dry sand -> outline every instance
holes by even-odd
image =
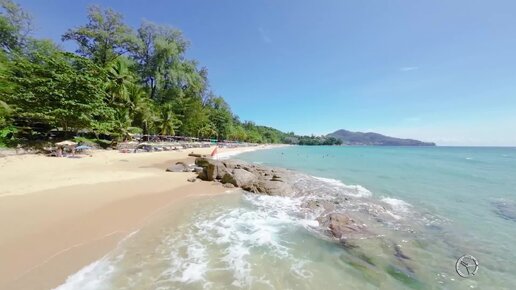
[[[152,220],[152,216],[165,207],[178,206],[187,198],[224,192],[228,190],[213,183],[199,182],[191,183],[186,180],[195,173],[168,173],[163,169],[177,161],[193,162],[193,158],[186,156],[190,152],[209,154],[213,148],[190,149],[179,152],[165,152],[125,154],[114,151],[95,151],[92,157],[88,156],[79,159],[67,158],[56,158],[32,155],[8,156],[0,159],[0,289],[50,289],[64,282],[67,276],[78,271],[84,266],[101,257],[111,249],[124,237]],[[245,151],[249,148],[217,149],[222,156],[233,151]]]

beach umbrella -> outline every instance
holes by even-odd
[[[56,143],[57,146],[75,146],[78,144],[74,142],[69,140],[66,140],[61,142]]]

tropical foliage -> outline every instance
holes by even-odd
[[[75,137],[78,133],[115,141],[125,140],[133,133],[174,135],[258,143],[297,143],[292,140],[306,140],[269,127],[259,126],[251,122],[241,122],[224,99],[212,92],[209,85],[207,69],[185,55],[189,44],[180,31],[171,27],[144,21],[136,30],[125,23],[122,15],[110,9],[103,9],[97,6],[89,7],[86,24],[67,30],[62,37],[63,41],[73,42],[78,49],[73,53],[64,51],[56,44],[49,40],[36,39],[31,36],[32,26],[31,17],[17,4],[9,0],[0,0],[0,133],[0,143],[28,143],[48,140],[52,136]]]

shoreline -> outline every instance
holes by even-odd
[[[201,154],[210,154],[214,147],[172,152],[161,152],[132,154],[113,151],[98,151],[93,153],[93,157],[74,158],[54,158],[35,155],[12,156],[0,158],[0,182],[3,186],[0,190],[0,229],[4,234],[0,238],[0,288],[13,289],[49,289],[62,284],[71,275],[100,258],[114,248],[124,237],[152,221],[153,217],[163,209],[179,205],[191,198],[224,193],[229,189],[214,184],[198,182],[191,183],[186,180],[196,173],[175,173],[165,172],[165,168],[178,161],[193,163],[194,158],[186,156],[192,151]],[[232,154],[276,147],[274,145],[245,148],[218,148],[219,154]]]

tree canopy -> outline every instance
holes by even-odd
[[[215,94],[210,88],[207,69],[199,65],[197,61],[186,57],[189,44],[179,29],[144,21],[136,30],[126,24],[122,15],[114,10],[93,6],[88,9],[86,23],[66,31],[61,40],[74,42],[77,48],[74,53],[64,51],[55,43],[49,40],[32,38],[32,17],[18,5],[10,0],[0,0],[0,145],[37,141],[48,141],[52,132],[61,132],[63,136],[74,136],[80,132],[115,141],[127,139],[131,133],[174,135],[246,142],[266,143],[337,144],[336,140],[327,139],[323,141],[287,134],[273,128],[257,125],[252,122],[241,122],[224,98]]]

